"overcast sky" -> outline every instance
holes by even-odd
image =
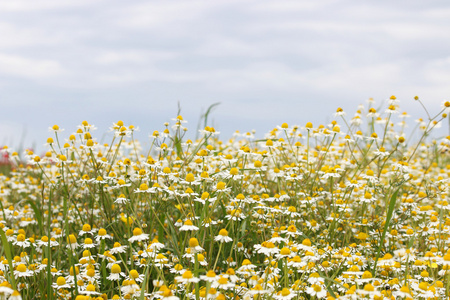
[[[441,101],[450,99],[450,5],[448,1],[312,1],[212,0],[190,1],[182,0],[170,1],[32,0],[0,0],[0,143],[16,147],[23,138],[25,146],[42,145],[50,135],[47,128],[55,123],[66,129],[65,134],[71,134],[84,119],[98,126],[98,137],[107,132],[108,125],[120,119],[140,127],[142,137],[162,128],[162,123],[176,117],[178,101],[190,130],[195,131],[200,113],[213,103],[222,102],[212,115],[215,126],[226,139],[236,130],[245,131],[255,129],[260,136],[282,122],[302,125],[309,121],[323,123],[331,119],[337,107],[343,107],[351,118],[358,104],[371,97],[380,102],[394,93],[401,101],[401,107],[415,117],[425,117],[418,103],[411,99],[418,94],[431,111],[438,111]]]

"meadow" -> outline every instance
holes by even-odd
[[[188,139],[185,120],[179,115],[150,134],[151,147],[146,150],[134,137],[137,127],[118,120],[111,128],[113,139],[106,144],[97,141],[92,123],[84,121],[70,135],[57,125],[51,125],[45,153],[39,155],[30,150],[19,154],[5,145],[0,151],[4,158],[0,178],[0,257],[0,299],[159,299],[163,300],[236,299],[450,299],[450,209],[449,200],[450,168],[450,137],[433,137],[433,129],[448,123],[449,102],[443,102],[439,113],[431,116],[424,107],[425,118],[410,122],[393,95],[384,105],[378,105],[372,101],[358,107],[353,116],[338,107],[331,123],[317,126],[309,122],[297,125],[283,123],[259,138],[252,132],[236,133],[230,140],[222,141],[214,127],[204,126],[195,140]],[[416,126],[406,134],[407,124]],[[418,97],[407,101],[421,101]]]

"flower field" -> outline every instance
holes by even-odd
[[[0,182],[0,235],[0,299],[159,299],[163,300],[196,299],[450,299],[450,137],[436,138],[432,130],[448,121],[449,102],[444,102],[436,116],[426,114],[407,135],[407,114],[400,111],[399,102],[393,95],[385,106],[376,107],[372,100],[349,117],[340,107],[329,124],[316,126],[308,122],[297,126],[284,123],[259,138],[254,132],[235,134],[230,140],[222,141],[214,128],[207,126],[199,132],[199,139],[188,140],[185,120],[180,115],[150,135],[150,149],[144,149],[134,135],[137,127],[119,121],[112,126],[113,138],[108,144],[100,143],[94,133],[95,126],[85,121],[70,135],[54,124],[50,129],[46,153],[39,155],[29,150],[22,154],[3,146]]]

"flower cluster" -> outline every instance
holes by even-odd
[[[155,299],[168,300],[187,299],[349,299],[447,299],[450,295],[450,137],[435,141],[429,133],[446,119],[450,102],[444,102],[442,109],[436,116],[418,122],[419,137],[405,139],[406,113],[400,113],[399,102],[393,95],[388,101],[386,109],[377,110],[371,100],[367,106],[361,106],[349,120],[342,108],[337,109],[335,121],[315,127],[309,122],[302,126],[290,126],[284,123],[257,140],[254,133],[236,133],[228,142],[221,141],[217,130],[208,126],[200,131],[200,138],[194,141],[186,138],[185,120],[180,116],[151,134],[151,146],[145,150],[133,135],[137,128],[119,121],[112,125],[112,143],[102,145],[93,135],[94,126],[85,120],[65,141],[57,124],[49,128],[53,136],[47,140],[48,151],[41,156],[28,149],[22,156],[4,146],[0,154],[9,161],[0,170],[0,232],[2,240],[0,248],[0,299]]]

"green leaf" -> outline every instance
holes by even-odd
[[[4,248],[5,254],[8,260],[9,267],[10,273],[11,278],[13,287],[17,287],[14,275],[14,269],[12,263],[12,255],[10,245],[4,232],[3,229],[0,228],[0,234],[2,242],[2,247]]]
[[[35,203],[31,200],[27,200],[26,203],[28,203],[30,205],[34,212],[37,220],[39,229],[40,231],[40,235],[44,234],[43,233],[43,227],[42,216],[40,211],[37,207]]]
[[[391,197],[389,203],[388,210],[382,235],[379,244],[377,251],[377,254],[375,260],[374,266],[372,270],[373,277],[374,275],[375,277],[376,268],[377,264],[386,234],[388,229],[396,203],[397,196],[399,191],[399,189],[397,189]]]

